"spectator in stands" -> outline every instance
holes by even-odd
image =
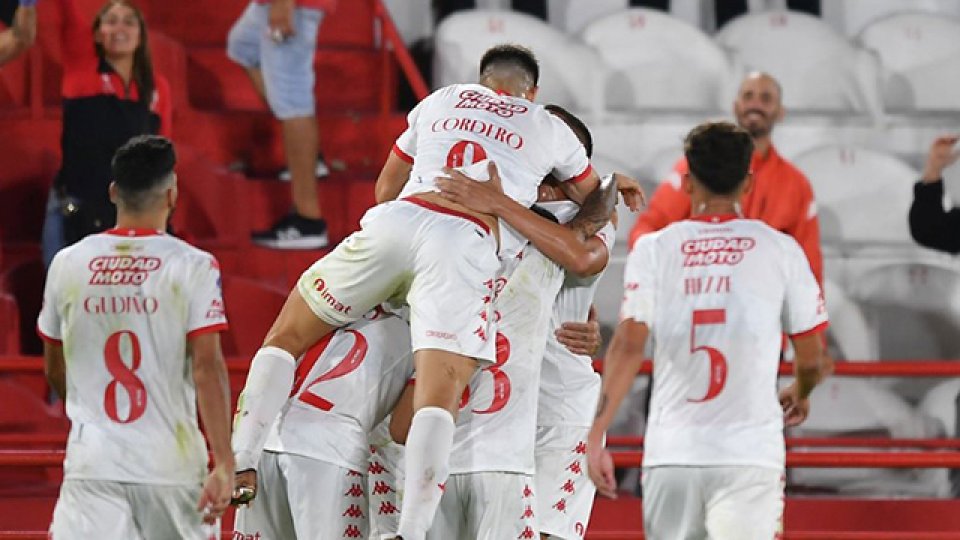
[[[170,136],[172,110],[169,84],[165,78],[154,73],[148,42],[147,27],[141,11],[126,0],[109,0],[99,11],[94,18],[92,41],[88,24],[83,19],[74,0],[57,0],[61,11],[61,42],[64,73],[62,83],[63,108],[62,161],[48,208],[43,234],[43,254],[46,265],[61,247],[72,244],[85,236],[112,228],[116,220],[116,209],[109,199],[108,188],[111,181],[111,160],[116,150],[134,136],[148,134]]]
[[[947,135],[936,138],[931,146],[921,178],[914,188],[914,198],[909,214],[909,222],[911,234],[915,241],[923,246],[953,254],[960,253],[960,207],[954,207],[948,211],[944,209],[942,171],[960,158],[960,150],[957,146],[960,135]]]
[[[19,5],[8,28],[0,32],[0,65],[9,62],[27,50],[35,42],[37,24],[36,5],[37,0],[20,0]]]
[[[795,238],[805,253],[818,282],[822,283],[822,261],[817,213],[812,187],[804,175],[790,163],[779,155],[773,146],[771,137],[774,127],[784,116],[781,87],[773,77],[765,73],[751,73],[741,83],[733,108],[737,123],[753,137],[755,149],[750,167],[754,180],[752,188],[740,201],[743,217],[761,220],[770,226]],[[689,218],[691,214],[690,200],[681,187],[682,178],[689,171],[686,159],[682,159],[674,166],[674,172],[660,184],[644,213],[640,215],[630,234],[629,242],[631,247],[641,235],[661,229],[671,223]]]
[[[335,7],[337,0],[253,0],[231,29],[228,38],[227,53],[230,58],[245,68],[256,90],[265,99],[274,115],[282,123],[283,139],[292,188],[293,211],[281,219],[269,230],[254,232],[251,237],[255,243],[279,249],[318,249],[328,245],[327,226],[323,219],[315,179],[328,174],[328,169],[318,151],[319,139],[315,109],[313,64],[319,28],[324,17]]]

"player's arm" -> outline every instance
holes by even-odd
[[[495,215],[512,226],[546,256],[568,271],[578,275],[592,275],[604,269],[609,255],[603,241],[588,242],[609,220],[616,202],[616,186],[612,183],[591,193],[584,202],[576,218],[566,226],[549,221],[504,194],[500,186],[500,178],[495,163],[489,162],[488,169],[490,180],[486,182],[478,182],[453,169],[444,169],[449,177],[436,179],[443,197],[478,212]]]
[[[65,361],[62,344],[44,340],[44,372],[49,385],[53,388],[61,400],[66,400],[66,384]]]
[[[671,223],[684,219],[690,214],[690,198],[681,188],[682,176],[686,171],[685,163],[681,162],[675,168],[670,177],[661,182],[652,196],[645,211],[640,214],[629,234],[628,243],[629,248],[643,235],[660,230]]]
[[[815,387],[833,371],[833,362],[831,358],[824,354],[823,335],[819,331],[791,339],[795,352],[794,365],[794,382],[780,391],[779,396],[780,402],[784,412],[784,421],[786,426],[796,426],[803,422],[809,414],[809,396]]]
[[[192,359],[193,375],[196,391],[198,407],[213,458],[214,466],[204,485],[198,505],[198,510],[205,511],[204,520],[211,523],[222,515],[229,504],[233,488],[235,464],[230,442],[230,407],[229,382],[220,344],[219,332],[205,332],[190,338],[188,344]]]
[[[404,389],[392,411],[389,426],[389,432],[391,437],[396,444],[404,445],[406,441],[412,421],[414,412],[413,407],[415,381],[411,380]]]
[[[559,328],[555,330],[555,336],[558,342],[573,354],[587,356],[594,356],[599,352],[602,344],[602,340],[596,307],[591,305],[588,316],[588,320],[584,322],[571,321],[563,322]]]
[[[378,177],[375,187],[375,197],[377,204],[382,203],[387,201],[394,200],[398,197],[407,181],[413,166],[413,160],[408,155],[404,154],[396,146],[390,153]]]
[[[649,331],[647,324],[630,319],[624,319],[616,329],[604,360],[601,392],[595,419],[588,435],[587,446],[589,474],[601,495],[616,498],[616,482],[612,458],[604,446],[604,438],[607,430],[610,426],[619,407],[632,386],[643,360],[644,351]]]

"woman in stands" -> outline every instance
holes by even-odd
[[[44,261],[48,264],[57,250],[86,236],[115,226],[116,213],[108,195],[111,159],[115,151],[134,135],[157,134],[171,137],[171,101],[169,84],[163,76],[154,73],[149,49],[146,24],[142,12],[126,0],[110,0],[99,10],[93,22],[92,35],[74,0],[58,0],[61,12],[61,47],[64,74],[62,84],[63,108],[62,162],[49,203],[43,237]]]

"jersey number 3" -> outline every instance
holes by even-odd
[[[700,403],[714,399],[724,388],[727,375],[727,362],[722,352],[715,348],[704,345],[697,346],[696,331],[698,326],[711,325],[720,325],[725,324],[725,310],[721,309],[708,309],[693,311],[690,339],[690,349],[691,355],[701,351],[706,352],[709,362],[709,382],[706,393],[702,398],[696,399],[687,398],[689,402]]]
[[[114,332],[107,338],[104,349],[104,357],[106,367],[112,377],[105,390],[104,401],[104,409],[110,419],[115,422],[123,424],[134,422],[144,414],[147,404],[147,393],[143,382],[135,373],[141,362],[141,348],[136,334],[127,330]],[[129,401],[129,410],[125,418],[121,418],[118,410],[117,401],[118,386],[122,387],[127,394]],[[129,366],[124,360],[121,345],[125,336],[129,345],[128,350],[131,356]]]

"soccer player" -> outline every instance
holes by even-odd
[[[368,211],[361,222],[361,228],[303,274],[251,364],[236,427],[236,438],[253,441],[249,453],[236,455],[238,470],[255,469],[267,430],[290,393],[297,357],[315,342],[389,298],[404,301],[411,307],[411,343],[418,375],[414,401],[415,414],[407,443],[404,497],[398,535],[406,540],[421,540],[432,521],[446,476],[459,398],[479,364],[493,364],[496,326],[491,315],[495,281],[499,269],[497,219],[443,199],[436,191],[435,179],[445,166],[480,165],[487,159],[502,164],[504,192],[525,206],[533,203],[542,178],[553,171],[574,199],[582,201],[600,183],[580,143],[563,122],[530,101],[536,94],[539,68],[530,51],[516,46],[499,46],[487,51],[480,63],[480,84],[450,85],[431,94],[409,114],[407,130],[400,136],[377,182],[378,201],[390,200]],[[513,255],[522,243],[504,236],[499,255]]]
[[[597,414],[587,440],[589,474],[601,494],[614,497],[616,488],[611,457],[603,447],[603,436],[640,366],[648,336],[655,338],[654,379],[643,459],[643,504],[645,535],[650,539],[704,538],[749,540],[775,538],[782,526],[785,454],[783,426],[801,423],[809,412],[808,396],[825,372],[821,333],[827,325],[823,296],[798,242],[759,221],[738,216],[738,199],[751,183],[749,168],[753,145],[749,133],[729,123],[705,123],[693,129],[685,139],[685,154],[690,167],[682,182],[691,199],[692,217],[640,238],[630,254],[625,271],[625,293],[620,322],[607,353]],[[789,334],[796,352],[794,382],[776,395],[782,331]]]
[[[206,540],[211,532],[203,523],[216,526],[230,499],[234,478],[234,461],[230,446],[228,382],[218,333],[226,328],[218,263],[212,256],[163,233],[177,197],[174,148],[168,140],[157,136],[139,136],[120,147],[113,160],[110,196],[118,211],[117,228],[90,236],[56,254],[49,270],[37,329],[44,340],[45,373],[52,387],[66,402],[66,411],[72,423],[64,464],[64,479],[50,529],[51,538],[176,538]],[[196,418],[199,407],[215,467],[206,477],[208,453]]]
[[[291,538],[367,538],[369,525],[366,471],[370,454],[368,437],[394,406],[413,372],[413,364],[409,341],[409,327],[404,320],[377,307],[363,318],[333,333],[309,349],[299,361],[292,393],[273,426],[256,469],[238,475],[245,485],[256,486],[256,503],[238,507],[234,537],[279,540]],[[235,446],[234,453],[249,452],[246,448]]]

